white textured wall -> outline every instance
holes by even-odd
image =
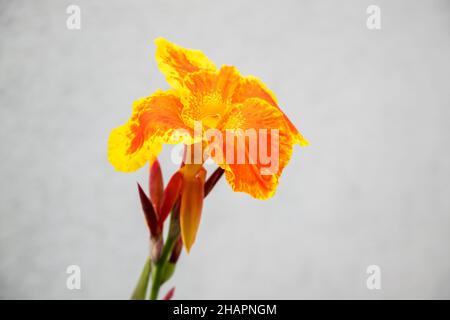
[[[450,298],[450,181],[450,107],[449,90],[450,66],[449,1],[90,1],[2,1],[0,10],[0,298],[128,298],[147,254],[147,231],[140,211],[135,182],[146,182],[146,169],[133,174],[116,173],[105,159],[109,131],[129,118],[132,100],[167,86],[155,63],[153,39],[161,35],[184,46],[201,49],[219,64],[234,64],[245,74],[256,74],[276,92],[285,111],[311,142],[311,147],[296,150],[275,197],[268,201],[257,201],[244,194],[234,194],[223,180],[207,201],[196,245],[189,256],[183,254],[171,285],[177,285],[176,298]],[[82,271],[82,291],[68,291],[65,286],[67,265],[80,264]],[[367,265],[378,264],[382,271],[382,291],[368,291],[365,285]],[[82,30],[66,30],[66,7],[73,2],[82,8]],[[382,30],[372,32],[366,28],[366,7],[372,3],[381,6]],[[168,164],[168,148],[162,158],[166,175],[176,167]]]

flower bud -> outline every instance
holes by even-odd
[[[151,243],[151,247],[150,252],[151,260],[155,263],[157,263],[161,256],[163,245],[163,241],[162,236],[158,236],[157,238],[152,237],[150,243]]]
[[[160,224],[162,225],[167,217],[174,206],[179,196],[181,189],[183,181],[183,176],[178,170],[171,178],[167,185],[163,196],[160,213]]]
[[[181,253],[183,245],[181,237],[178,237],[178,238],[175,243],[169,260],[170,262],[176,264]]]
[[[161,229],[158,223],[158,219],[152,203],[143,190],[139,183],[138,184],[138,190],[142,208],[143,210],[147,225],[150,231],[151,236],[157,238],[161,233]]]
[[[175,291],[175,287],[172,287],[163,298],[163,300],[171,300],[173,296]]]
[[[150,167],[149,180],[149,188],[150,198],[153,204],[157,214],[159,215],[164,189],[163,178],[159,161],[156,159]]]

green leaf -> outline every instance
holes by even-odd
[[[135,288],[131,298],[133,300],[145,300],[148,285],[149,279],[151,272],[151,263],[150,258],[147,258],[143,269],[138,282]]]

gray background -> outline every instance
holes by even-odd
[[[275,197],[267,201],[257,201],[244,194],[233,193],[224,179],[207,201],[197,241],[190,255],[182,254],[176,274],[163,291],[176,284],[176,298],[370,298],[450,298],[449,103],[450,57],[449,26],[449,1],[33,1],[2,1],[0,8],[0,298],[129,298],[148,251],[147,234],[136,191],[136,180],[146,184],[146,169],[128,175],[114,171],[105,158],[109,131],[129,118],[132,101],[168,86],[155,66],[153,39],[161,35],[184,46],[201,49],[218,64],[235,64],[243,74],[256,74],[276,92],[284,110],[312,144],[307,148],[297,148],[290,164],[285,171]],[[82,269],[82,290],[66,290],[66,266],[77,263]],[[372,292],[366,288],[366,268],[373,263],[382,269],[382,290]],[[366,29],[366,7],[372,3],[381,6],[382,30],[373,31]],[[71,3],[81,6],[82,30],[66,30],[66,7]],[[176,167],[169,163],[169,148],[162,156],[166,178]]]

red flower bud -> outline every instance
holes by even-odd
[[[171,300],[173,297],[175,291],[175,287],[172,287],[163,298],[163,300]]]
[[[150,253],[151,259],[155,264],[160,259],[162,251],[163,245],[163,240],[161,235],[160,234],[157,238],[151,237],[151,246]]]
[[[178,237],[178,238],[175,243],[169,260],[171,263],[176,264],[181,253],[183,245],[181,237]]]
[[[174,206],[179,196],[183,182],[183,175],[177,171],[171,178],[167,185],[165,189],[161,206],[160,215],[160,225],[162,225],[167,217]]]
[[[139,195],[146,222],[149,229],[152,237],[157,238],[157,236],[161,233],[161,229],[158,223],[158,219],[152,203],[143,190],[139,183],[138,182],[138,187]]]
[[[163,178],[159,161],[156,159],[150,167],[149,182],[149,188],[150,198],[153,204],[156,211],[157,215],[159,215],[162,199],[163,197],[164,189]]]

